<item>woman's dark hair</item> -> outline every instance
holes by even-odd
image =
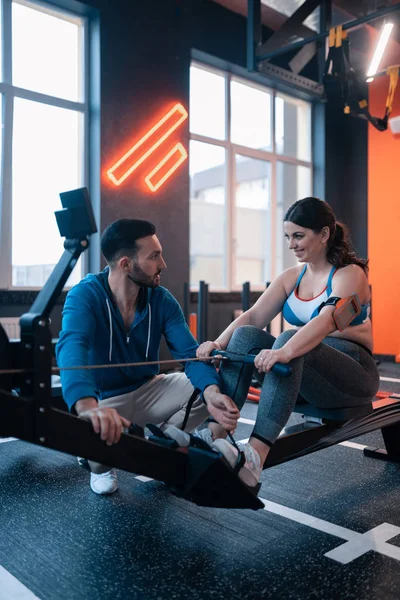
[[[285,214],[284,221],[288,221],[318,233],[325,227],[329,227],[330,235],[328,242],[327,261],[338,269],[350,264],[355,264],[359,266],[367,273],[368,269],[368,261],[357,257],[352,247],[348,229],[344,224],[337,221],[331,208],[326,202],[314,197],[307,197],[294,203]]]
[[[156,229],[154,225],[146,220],[134,219],[119,219],[108,226],[103,233],[101,239],[101,250],[108,264],[112,265],[124,255],[133,258],[138,250],[137,240],[156,234]]]

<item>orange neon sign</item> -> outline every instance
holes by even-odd
[[[181,143],[177,143],[171,150],[146,177],[145,181],[150,190],[153,192],[157,191],[161,186],[177,169],[187,158],[187,152]],[[177,154],[175,158],[175,162],[169,160]],[[159,179],[153,177],[159,173],[160,177]]]
[[[185,121],[188,116],[186,109],[179,103],[178,103],[169,111],[107,171],[107,175],[112,182],[118,186],[122,183]],[[177,151],[177,145],[159,162],[157,166],[146,178],[146,182],[149,188],[154,191],[162,185],[187,157],[186,151],[180,143],[179,153],[180,157],[177,161],[155,184],[151,183],[152,178]]]

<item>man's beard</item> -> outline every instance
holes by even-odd
[[[152,277],[148,275],[136,264],[132,267],[132,272],[128,276],[129,279],[138,286],[142,286],[150,288],[154,288],[160,285],[159,281],[154,278],[162,272],[160,271],[158,272]]]

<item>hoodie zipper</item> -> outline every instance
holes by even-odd
[[[110,331],[109,352],[109,360],[111,363],[112,355],[112,346],[113,334],[112,319],[111,310],[109,302],[107,297],[106,302],[108,311]],[[145,360],[148,361],[148,355],[150,342],[151,330],[151,323],[152,319],[151,310],[151,306],[149,302],[148,306],[149,314],[148,334],[147,338],[146,353]],[[130,332],[126,334],[126,344],[129,345],[130,339]]]

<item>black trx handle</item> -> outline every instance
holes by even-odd
[[[256,355],[248,354],[246,355],[242,354],[238,354],[227,351],[217,350],[213,350],[210,355],[216,357],[220,356],[222,359],[229,360],[233,362],[240,362],[248,364],[253,364],[256,357]],[[280,376],[287,377],[292,373],[291,367],[285,364],[279,363],[275,363],[271,370],[276,374]]]

